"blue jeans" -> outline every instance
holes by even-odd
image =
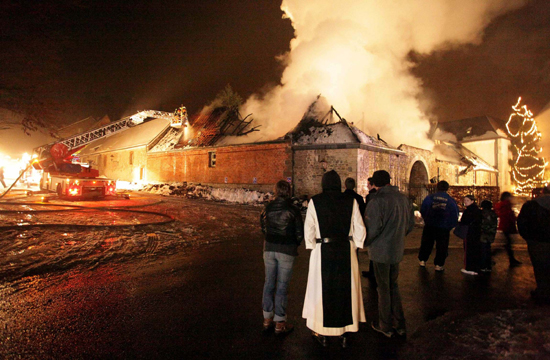
[[[397,282],[399,271],[399,263],[395,264],[387,264],[374,262],[374,269],[377,283],[379,316],[379,327],[384,331],[390,331],[395,323],[397,329],[406,329],[404,314],[399,289]]]
[[[264,252],[265,276],[265,281],[263,293],[263,301],[262,305],[264,318],[273,318],[275,322],[282,321],[286,321],[287,293],[288,286],[292,273],[295,256],[285,254],[276,252]]]

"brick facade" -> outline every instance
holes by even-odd
[[[212,186],[218,188],[242,188],[267,192],[272,190],[276,181],[291,179],[295,196],[312,196],[322,191],[321,180],[324,173],[329,170],[335,170],[340,174],[343,188],[346,177],[353,177],[356,181],[356,191],[363,196],[368,195],[367,180],[378,169],[388,170],[392,179],[392,184],[396,185],[418,205],[431,189],[428,185],[439,180],[446,180],[453,186],[495,187],[498,174],[484,171],[472,171],[460,176],[463,165],[446,161],[437,160],[433,152],[405,145],[401,146],[397,149],[375,147],[357,143],[338,144],[292,145],[287,141],[275,142],[213,147],[205,147],[157,152],[146,152],[146,146],[129,149],[89,155],[82,160],[89,162],[103,174],[109,178],[134,182],[142,180],[149,183],[185,182]],[[493,198],[499,191],[497,186],[487,198]],[[476,193],[474,188],[467,190]]]
[[[238,145],[219,147],[209,147],[149,153],[147,157],[147,181],[152,183],[159,182],[179,182],[198,183],[218,187],[245,187],[252,190],[271,191],[275,183],[282,179],[292,178],[292,151],[289,143],[285,142],[273,143]],[[215,156],[215,164],[211,163]]]
[[[403,186],[404,166],[407,156],[403,151],[370,147],[360,144],[326,144],[322,145],[316,145],[294,146],[294,179],[295,195],[300,196],[306,195],[311,196],[322,191],[321,184],[322,177],[326,170],[335,170],[341,176],[343,190],[346,177],[353,177],[356,181],[356,191],[363,196],[368,195],[367,179],[372,176],[374,171],[383,169],[388,171],[395,181],[393,183],[399,186]]]

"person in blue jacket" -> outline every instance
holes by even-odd
[[[418,258],[420,266],[425,267],[435,243],[436,247],[436,255],[434,259],[435,271],[443,271],[445,262],[448,255],[449,236],[450,230],[457,225],[459,211],[456,201],[446,192],[449,188],[449,183],[445,181],[439,181],[436,186],[436,192],[427,196],[424,200],[421,206],[421,214],[424,220],[424,226]]]

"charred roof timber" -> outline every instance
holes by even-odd
[[[212,112],[205,114],[200,114],[193,122],[193,127],[197,132],[197,136],[191,140],[189,145],[198,146],[214,146],[218,140],[225,136],[242,136],[254,131],[258,131],[259,126],[251,126],[253,119],[248,120],[251,114],[243,118],[239,112],[226,107],[217,107]]]

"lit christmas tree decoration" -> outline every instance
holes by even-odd
[[[528,109],[526,105],[520,106],[521,100],[520,96],[518,101],[512,108],[514,111],[510,116],[506,125],[508,133],[511,137],[513,147],[512,174],[512,178],[516,186],[515,193],[521,195],[530,195],[533,188],[545,186],[549,183],[544,178],[545,169],[548,164],[543,157],[538,157],[538,154],[542,151],[542,147],[537,147],[537,144],[541,138],[541,134],[538,130],[532,112]]]

